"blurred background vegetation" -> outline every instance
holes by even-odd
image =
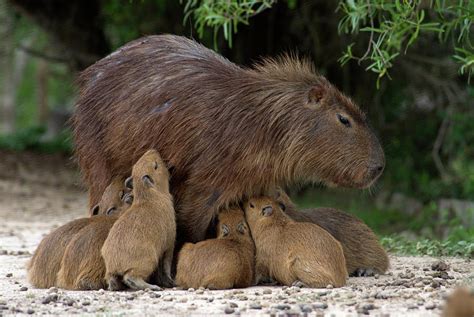
[[[474,0],[442,0],[342,0],[338,1],[320,0],[134,0],[9,0],[0,2],[0,32],[2,39],[0,55],[0,148],[4,151],[27,151],[58,152],[71,156],[72,147],[67,122],[73,110],[75,95],[74,78],[80,71],[130,40],[149,34],[170,33],[193,37],[239,64],[250,65],[261,56],[272,56],[289,51],[312,58],[319,72],[357,101],[367,113],[385,148],[387,164],[383,177],[372,189],[364,192],[346,189],[304,188],[292,191],[292,195],[301,206],[328,206],[340,208],[358,215],[383,237],[382,241],[390,250],[411,254],[453,255],[474,256],[474,89],[471,76],[474,70],[474,44],[473,38]]]

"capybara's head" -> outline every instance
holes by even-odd
[[[134,199],[138,197],[139,194],[150,189],[156,189],[165,192],[169,192],[169,173],[166,165],[159,154],[156,150],[148,150],[135,164],[132,169],[133,187],[133,195]]]
[[[244,205],[245,216],[249,225],[253,230],[262,224],[274,221],[276,217],[282,213],[281,209],[276,201],[269,197],[264,196],[260,197],[254,197],[247,200]]]
[[[111,182],[106,188],[101,198],[100,202],[91,209],[91,216],[100,215],[115,215],[120,213],[129,207],[129,205],[124,203],[122,199],[125,192],[124,183],[122,177],[115,177]]]
[[[261,94],[267,94],[265,98],[267,102],[271,101],[273,110],[269,118],[272,123],[273,135],[280,135],[280,144],[285,145],[282,149],[288,173],[293,173],[298,181],[309,182],[321,182],[330,186],[337,186],[363,188],[370,187],[381,174],[385,165],[384,152],[365,115],[354,102],[343,94],[323,77],[316,74],[311,63],[305,60],[301,61],[290,57],[285,57],[275,60],[268,60],[255,68],[259,73],[267,79],[281,79]]]
[[[250,233],[245,219],[244,212],[239,208],[234,208],[221,211],[218,215],[218,219],[217,238],[237,238],[246,236],[249,237]]]

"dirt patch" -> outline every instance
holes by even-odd
[[[448,267],[442,264],[432,267],[439,259],[428,257],[409,257],[391,256],[392,266],[387,275],[372,277],[350,278],[347,286],[337,289],[309,289],[293,287],[254,287],[246,289],[222,291],[166,289],[158,292],[114,292],[103,291],[75,292],[55,289],[45,290],[34,289],[27,283],[25,265],[42,237],[52,229],[70,220],[87,214],[87,196],[83,188],[79,187],[78,176],[72,165],[68,166],[65,160],[32,156],[28,157],[10,158],[9,164],[2,159],[0,165],[0,220],[0,315],[15,314],[48,314],[115,315],[191,315],[228,314],[255,315],[274,314],[308,314],[314,316],[325,314],[348,315],[366,314],[384,316],[438,316],[446,295],[456,285],[473,283],[474,275],[474,262],[467,259],[453,258],[443,258]],[[12,177],[14,167],[20,177]],[[6,166],[12,170],[8,171],[1,170]]]

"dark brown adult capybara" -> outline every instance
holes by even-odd
[[[131,42],[86,69],[79,78],[79,95],[73,120],[76,156],[89,190],[91,206],[97,203],[107,183],[116,175],[129,175],[132,164],[148,149],[155,148],[174,171],[171,178],[171,191],[175,199],[180,240],[199,241],[205,237],[206,229],[219,210],[243,199],[268,192],[278,186],[290,186],[296,184],[318,182],[333,186],[364,188],[372,185],[382,172],[385,162],[383,150],[359,107],[315,71],[311,63],[288,56],[276,59],[267,59],[251,68],[240,67],[192,40],[175,35],[159,35],[146,37]]]
[[[60,270],[63,257],[68,245],[75,235],[88,225],[99,220],[95,216],[91,218],[82,218],[74,220],[58,228],[50,233],[41,241],[32,258],[29,262],[27,267],[29,283],[38,288],[48,288],[56,285],[57,275]],[[126,203],[121,203],[117,198],[124,189],[124,184],[114,179],[106,188],[98,205],[98,208],[94,207],[97,212],[91,212],[92,215],[101,213],[105,214],[107,210],[114,208],[121,210]]]
[[[274,198],[266,197],[256,197],[248,200],[245,204],[245,214],[256,248],[256,266],[255,270],[257,282],[264,280],[273,279],[285,285],[291,286],[296,283],[302,283],[308,287],[319,288],[325,287],[330,284],[335,287],[344,287],[348,275],[343,250],[339,242],[329,233],[317,225],[312,223],[294,221],[281,210],[278,203]]]
[[[380,274],[385,273],[389,266],[389,259],[386,252],[380,243],[374,232],[363,222],[355,216],[334,208],[315,208],[298,210],[287,194],[280,187],[277,192],[277,199],[286,214],[298,222],[310,222],[318,225],[327,231],[341,243],[346,261],[347,270],[351,276],[369,276],[375,273]]]
[[[162,286],[172,286],[171,269],[176,236],[176,223],[172,197],[169,191],[169,171],[156,150],[148,150],[135,164],[132,171],[133,185],[133,201],[131,207],[126,210],[113,225],[102,247],[101,253],[105,263],[106,271],[106,279],[109,290],[117,290],[122,289],[123,284],[133,289],[160,289],[156,285],[148,283],[151,278],[155,278],[153,282]]]
[[[176,285],[185,288],[197,288],[202,287],[212,289],[222,289],[248,287],[254,283],[255,250],[255,246],[246,222],[243,211],[239,208],[234,208],[221,211],[218,215],[217,238],[205,240],[195,244],[191,243],[185,243],[178,255],[176,279]]]

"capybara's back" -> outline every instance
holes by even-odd
[[[176,285],[185,288],[197,288],[202,287],[212,289],[223,289],[243,287],[248,287],[252,285],[254,281],[255,247],[245,220],[243,211],[239,208],[232,208],[232,209],[221,211],[218,216],[218,236],[214,239],[210,239],[196,243],[186,243],[179,252],[177,263]]]
[[[266,60],[252,68],[241,68],[212,51],[185,37],[169,35],[147,37],[133,41],[91,66],[81,74],[79,81],[80,90],[73,121],[76,156],[89,189],[91,206],[96,204],[106,185],[113,176],[127,176],[132,165],[149,148],[157,149],[168,165],[174,167],[171,183],[182,239],[196,242],[203,239],[206,231],[217,211],[245,198],[264,193],[279,185],[313,182],[321,182],[341,186],[364,188],[370,186],[382,172],[384,165],[384,154],[364,115],[356,105],[315,71],[309,62],[290,57]]]
[[[101,215],[91,218],[91,222],[77,233],[69,243],[64,253],[61,264],[61,268],[57,275],[57,286],[65,289],[78,290],[91,290],[104,289],[108,286],[105,279],[106,267],[101,255],[101,249],[103,244],[107,237],[110,230],[118,217],[113,215],[109,216],[104,215]]]
[[[91,218],[80,218],[72,221],[56,229],[43,238],[36,250],[32,258],[29,262],[27,267],[28,275],[28,280],[34,287],[41,288],[47,288],[55,286],[57,274],[60,269],[62,257],[68,244],[77,232],[90,223]]]
[[[347,269],[350,275],[362,276],[371,275],[375,273],[381,274],[385,273],[389,266],[389,258],[374,232],[362,221],[353,215],[334,208],[323,208],[325,207],[298,210],[287,194],[283,190],[279,189],[277,195],[277,200],[284,205],[284,212],[294,220],[300,222],[310,222],[316,224],[327,231],[341,243],[346,261]]]

